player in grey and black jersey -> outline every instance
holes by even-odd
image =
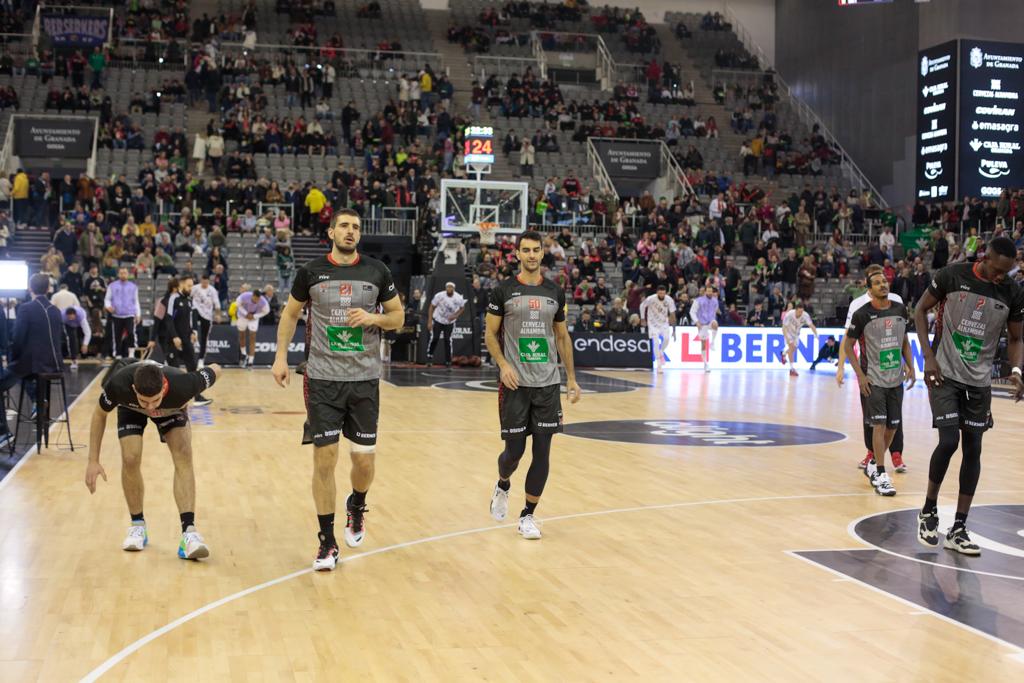
[[[374,458],[379,408],[379,380],[382,370],[379,350],[382,331],[398,329],[404,324],[404,313],[391,275],[384,263],[357,253],[361,223],[358,213],[344,208],[335,214],[328,234],[332,241],[331,253],[307,262],[296,274],[289,300],[281,314],[273,376],[282,387],[289,382],[288,347],[304,307],[309,306],[308,356],[304,379],[308,421],[314,446],[313,492],[320,528],[320,547],[313,566],[318,570],[334,570],[339,554],[334,535],[336,495],[334,475],[337,460],[339,435],[350,441],[352,494],[347,499],[346,543],[350,548],[360,545],[364,537],[365,498],[374,475]]]
[[[912,354],[906,332],[908,319],[907,311],[903,304],[888,300],[889,284],[883,272],[874,272],[868,279],[871,300],[854,313],[844,341],[848,355],[853,356],[853,344],[858,340],[862,343],[860,361],[852,364],[858,377],[866,418],[872,425],[872,449],[876,459],[866,464],[865,473],[878,495],[893,496],[896,491],[885,468],[885,456],[902,421],[903,379],[905,373],[911,388],[915,380]]]
[[[498,460],[499,478],[492,494],[491,513],[495,520],[503,520],[507,516],[510,479],[525,451],[527,435],[532,437],[532,460],[526,479],[526,504],[520,515],[518,531],[526,539],[538,539],[541,535],[533,516],[548,477],[552,434],[562,431],[559,356],[566,367],[568,398],[572,404],[578,401],[580,393],[575,376],[571,340],[565,320],[565,292],[540,272],[543,249],[541,234],[529,230],[518,237],[517,252],[520,268],[515,278],[502,281],[492,290],[486,318],[486,342],[489,353],[500,369],[499,396],[499,416],[505,447]]]
[[[925,379],[928,387],[934,426],[939,431],[939,442],[931,457],[926,500],[918,520],[918,540],[927,547],[938,546],[937,498],[951,458],[963,439],[959,495],[955,520],[944,541],[944,547],[968,555],[980,555],[980,548],[971,541],[966,529],[966,520],[980,475],[980,462],[983,433],[992,426],[991,409],[991,385],[993,365],[1003,330],[1007,330],[1010,377],[1017,402],[1024,396],[1024,382],[1021,378],[1021,367],[1024,362],[1024,341],[1021,336],[1024,317],[1024,290],[1007,276],[1016,266],[1016,247],[1009,238],[999,237],[990,241],[984,261],[951,265],[936,271],[932,284],[921,298],[915,311],[914,321],[925,358]],[[927,313],[938,305],[934,345],[929,346]]]

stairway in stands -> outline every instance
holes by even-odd
[[[451,115],[459,114],[468,115],[470,104],[474,77],[470,60],[461,45],[447,42],[447,33],[450,15],[447,11],[437,10],[425,10],[427,24],[436,51],[440,53],[448,73],[448,77],[454,88]],[[488,179],[497,180],[511,180],[518,179],[518,169],[506,155],[498,153]],[[495,144],[499,149],[502,143],[504,131],[500,131],[499,123],[493,119],[485,108],[481,108],[481,119],[471,122],[475,125],[491,125],[495,127]]]
[[[310,260],[326,253],[328,248],[320,244],[320,239],[316,237],[310,236],[294,235],[292,238],[292,250],[296,265],[302,265]]]
[[[9,240],[8,249],[8,258],[15,260],[23,260],[28,262],[30,272],[37,272],[41,266],[40,258],[47,250],[51,242],[49,229],[22,228],[16,231],[13,237]]]

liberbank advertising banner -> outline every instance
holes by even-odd
[[[782,369],[789,367],[779,362],[779,354],[785,351],[785,341],[780,328],[733,328],[721,327],[710,355],[710,367],[714,369]],[[666,368],[691,369],[703,369],[701,346],[696,327],[677,327],[675,340],[668,339],[666,343]],[[831,334],[841,342],[844,332],[843,328],[818,328],[818,338],[807,327],[802,332],[796,353],[795,368],[806,369],[817,356],[819,349]],[[917,370],[922,373],[924,361],[916,334],[908,334]]]
[[[1024,125],[1024,103],[1020,100],[1024,89],[1024,44],[987,42],[962,39],[960,43],[960,101],[959,196],[979,197],[985,200],[995,200],[1006,188],[1017,188],[1024,184],[1024,155],[1021,130]]]

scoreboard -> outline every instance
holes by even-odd
[[[493,164],[495,160],[494,147],[494,131],[492,126],[469,126],[464,129],[464,145],[463,150],[465,165],[486,165]]]

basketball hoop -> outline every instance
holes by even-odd
[[[494,222],[479,222],[477,226],[480,236],[480,244],[482,245],[493,246],[496,242],[498,224]]]

